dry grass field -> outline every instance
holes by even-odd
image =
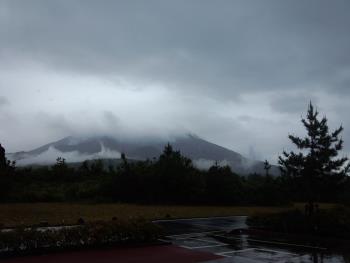
[[[110,220],[114,217],[125,219],[135,217],[142,217],[147,219],[182,218],[220,216],[243,215],[251,215],[255,213],[270,213],[288,209],[287,207],[256,207],[222,206],[159,206],[143,205],[121,204],[92,204],[70,203],[19,203],[15,204],[0,204],[0,223],[4,227],[12,227],[18,225],[31,225],[40,223],[42,221],[47,221],[50,225],[71,224],[75,224],[80,217],[87,221],[106,220]]]
[[[75,224],[79,218],[83,218],[85,221],[110,220],[114,217],[125,219],[135,217],[142,217],[148,219],[158,219],[203,217],[216,216],[249,215],[260,213],[272,213],[294,208],[298,208],[303,209],[303,204],[295,204],[294,206],[284,207],[238,206],[164,206],[121,204],[93,204],[71,203],[18,203],[14,204],[0,204],[0,224],[4,227],[11,227],[19,225],[30,225],[37,224],[43,221],[47,221],[50,225],[71,224]],[[321,207],[326,208],[334,206],[326,204]]]

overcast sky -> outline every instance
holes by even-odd
[[[139,136],[143,135],[164,136],[189,132],[253,158],[275,161],[278,154],[291,146],[287,138],[288,133],[303,134],[299,118],[305,113],[308,102],[312,100],[322,114],[326,114],[333,129],[343,123],[346,152],[350,152],[350,9],[350,1],[292,0],[240,0],[194,1],[188,0],[92,1],[84,0],[34,1],[0,0],[0,142],[10,151],[28,150],[69,135],[105,134],[119,136]]]

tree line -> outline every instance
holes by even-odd
[[[56,164],[50,167],[45,166],[33,168],[18,168],[0,177],[0,202],[40,202],[73,201],[116,202],[125,202],[149,204],[278,204],[286,202],[286,198],[281,190],[283,178],[274,178],[270,176],[254,174],[247,177],[241,176],[233,172],[229,166],[214,165],[207,171],[197,169],[189,158],[182,155],[179,151],[175,151],[169,143],[165,147],[163,152],[157,160],[131,161],[122,153],[120,165],[116,166],[106,166],[105,160],[96,160],[83,162],[78,168],[71,168],[65,159],[58,158]]]

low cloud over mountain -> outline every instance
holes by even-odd
[[[121,152],[125,153],[128,158],[135,160],[141,160],[157,158],[162,152],[164,147],[168,142],[162,139],[156,140],[145,139],[143,140],[139,139],[135,141],[129,140],[122,140],[106,136],[82,138],[76,137],[68,137],[56,142],[50,143],[31,151],[8,154],[8,159],[16,160],[19,166],[34,164],[53,164],[57,157],[63,157],[69,162],[80,162],[85,160],[98,159],[119,159]],[[182,154],[192,159],[195,166],[202,169],[207,169],[216,162],[220,165],[228,165],[236,172],[240,174],[259,173],[263,173],[263,165],[261,161],[256,161],[246,158],[240,154],[202,139],[194,135],[189,134],[187,135],[179,136],[172,138],[169,142],[176,150],[180,150]],[[273,173],[277,173],[276,169],[274,169]]]

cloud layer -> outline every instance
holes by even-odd
[[[350,15],[350,3],[345,0],[326,1],[320,0],[214,1],[102,1],[27,1],[5,0],[0,2],[0,139],[10,151],[27,150],[38,145],[70,135],[85,134],[114,134],[118,136],[167,136],[174,133],[193,132],[207,139],[247,155],[252,151],[258,156],[274,161],[283,148],[290,147],[286,137],[289,132],[303,133],[299,121],[310,100],[317,104],[321,112],[328,115],[332,128],[343,122],[345,129],[346,152],[350,149],[350,122],[348,118],[350,91]]]

